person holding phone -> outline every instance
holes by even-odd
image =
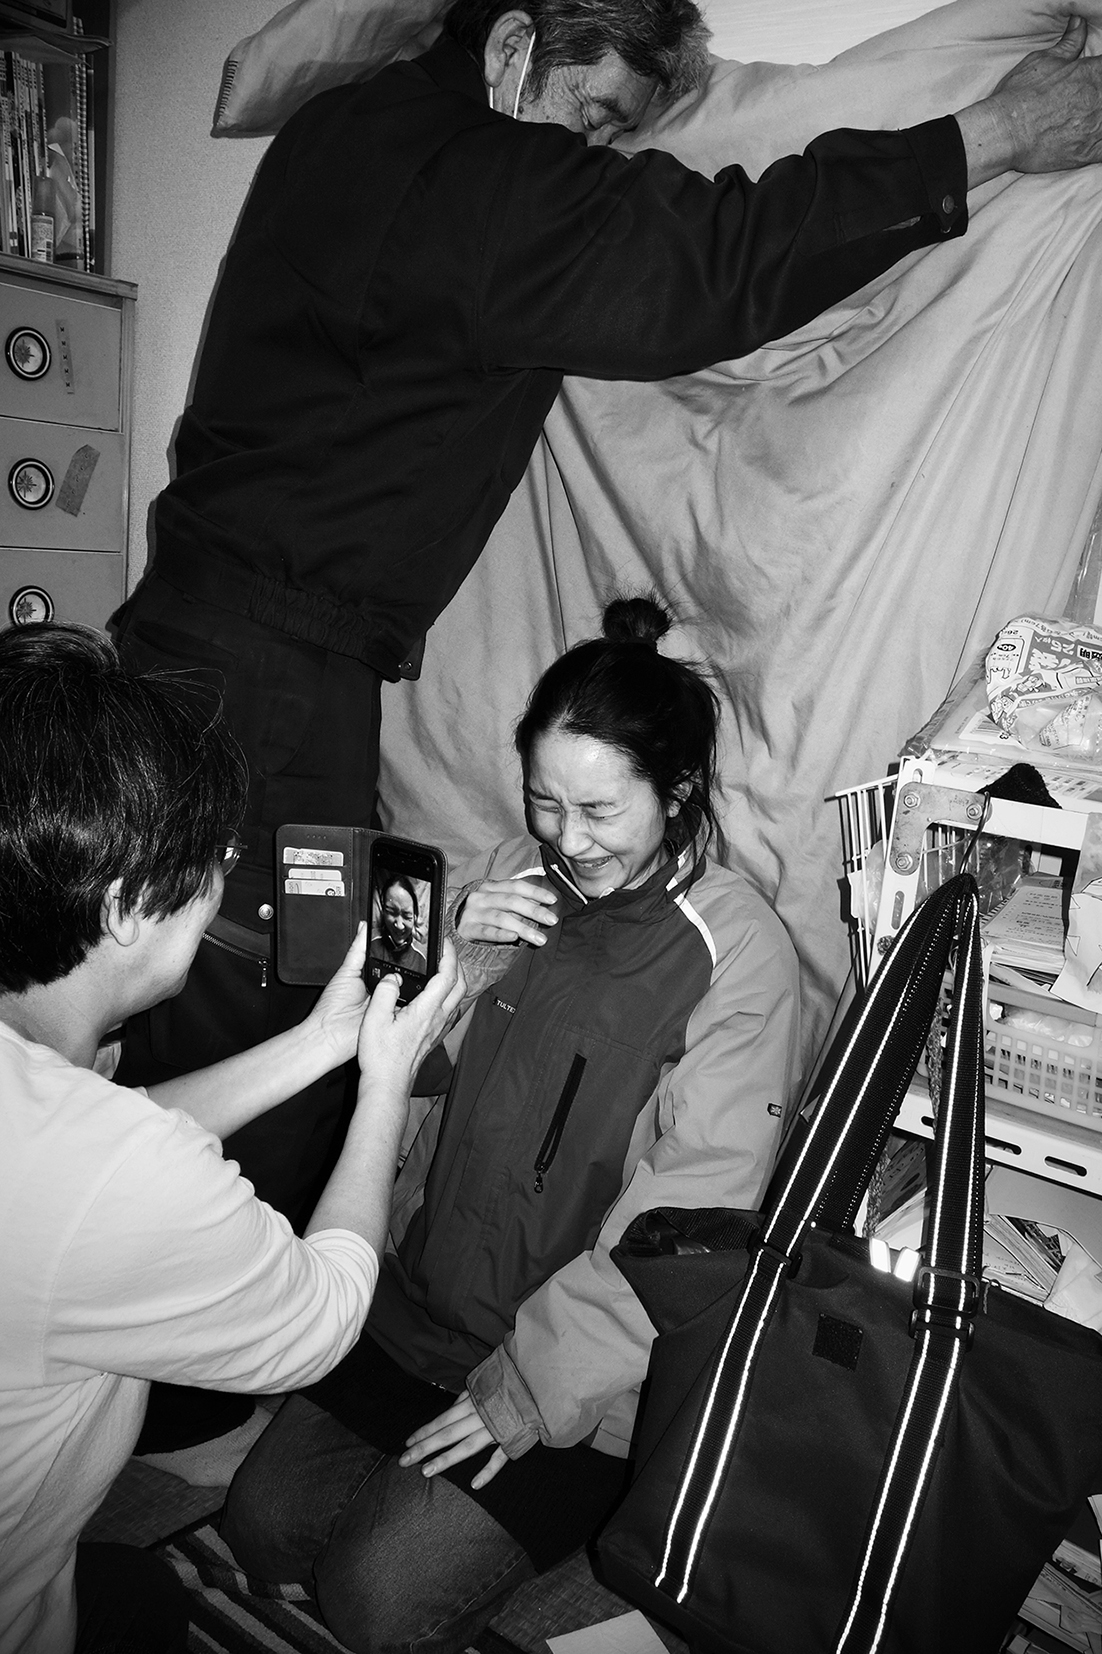
[[[414,1005],[399,1011],[393,976],[368,999],[363,980],[366,925],[304,1023],[222,1063],[142,1091],[113,1083],[108,1036],[127,1014],[179,993],[237,856],[247,780],[243,758],[224,721],[177,675],[129,676],[110,642],[91,629],[42,623],[0,631],[0,1257],[0,1588],[0,1649],[6,1654],[120,1654],[121,1650],[184,1651],[188,1600],[164,1561],[129,1546],[78,1544],[79,1535],[135,1446],[152,1379],[170,1379],[251,1396],[279,1392],[322,1376],[356,1340],[375,1285],[413,1074],[457,1011],[463,988],[452,948]],[[300,1240],[221,1151],[225,1137],[319,1075],[358,1056],[360,1077],[350,1131]]]
[[[653,598],[629,598],[608,606],[602,638],[573,647],[540,678],[517,729],[532,834],[484,854],[451,901],[468,981],[481,985],[445,1103],[424,1124],[398,1178],[388,1254],[365,1330],[351,1354],[320,1384],[291,1398],[236,1475],[222,1529],[243,1568],[266,1580],[309,1584],[332,1631],[353,1651],[420,1647],[441,1654],[464,1648],[511,1586],[587,1542],[623,1490],[639,1385],[645,1376],[654,1329],[609,1255],[633,1216],[654,1206],[755,1206],[771,1168],[788,1106],[797,1045],[798,989],[795,954],[779,919],[746,881],[713,860],[718,702],[702,671],[657,652],[670,617]]]

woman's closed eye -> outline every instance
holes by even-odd
[[[595,803],[578,806],[577,813],[587,820],[598,821],[606,821],[614,818],[621,813],[621,806],[613,803]],[[530,810],[544,816],[560,816],[564,814],[563,807],[553,801],[529,797],[528,801]]]

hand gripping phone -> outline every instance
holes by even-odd
[[[397,974],[402,984],[398,1003],[406,1003],[420,991],[439,964],[448,863],[442,852],[433,846],[363,828],[288,823],[276,832],[277,968],[280,979],[289,983],[320,986],[327,982],[344,957],[361,918],[369,925],[368,955],[364,975],[370,989],[387,974]]]

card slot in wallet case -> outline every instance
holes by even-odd
[[[277,971],[281,980],[291,984],[323,986],[343,960],[360,920],[370,918],[370,845],[381,836],[377,830],[351,826],[288,824],[278,828],[275,836],[277,913]]]

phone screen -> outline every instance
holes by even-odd
[[[374,840],[371,853],[370,890],[370,936],[365,974],[370,988],[388,974],[398,974],[402,984],[398,1003],[406,1003],[420,991],[438,966],[446,866],[442,853],[432,847],[385,835]]]

